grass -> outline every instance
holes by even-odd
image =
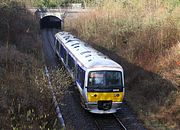
[[[58,124],[54,110],[52,102],[52,98],[51,93],[48,86],[48,81],[44,73],[42,53],[42,45],[39,33],[39,26],[38,22],[31,13],[27,10],[25,5],[21,1],[21,3],[13,1],[7,0],[3,0],[0,4],[0,43],[0,107],[0,129],[5,130],[11,129],[16,130],[27,129],[58,129]],[[58,80],[63,78],[60,76],[64,76],[63,79],[66,79],[66,75],[62,73],[62,70],[53,70],[60,75],[56,75]],[[61,98],[62,94],[59,89],[56,94]],[[60,87],[60,85],[57,86]]]
[[[179,1],[170,1],[168,0],[164,1],[160,0],[156,1],[152,0],[148,1],[144,0],[112,1],[104,0],[99,6],[95,7],[89,12],[80,15],[80,17],[74,19],[66,20],[65,29],[73,33],[110,57],[122,65],[125,71],[126,87],[126,99],[136,112],[139,118],[143,120],[147,128],[152,129],[180,129],[179,116],[179,111],[180,107],[177,103],[179,100],[179,66],[180,50],[179,46],[180,36],[180,20],[179,22],[180,14],[178,13],[180,10]]]
[[[68,88],[72,85],[72,79],[67,71],[64,67],[58,67],[56,68],[51,70],[50,68],[50,75],[53,88],[54,91],[57,99],[59,103],[60,102],[62,101],[59,101],[63,99],[61,98],[69,92]]]
[[[160,53],[166,48],[168,48],[177,43],[177,39],[179,38],[179,33],[177,29],[178,24],[175,18],[171,18],[174,17],[166,11],[164,7],[160,7],[156,9],[146,9],[147,4],[142,7],[140,3],[137,4],[141,7],[137,7],[130,2],[129,4],[125,5],[121,2],[113,2],[109,2],[105,2],[104,6],[99,8],[92,12],[88,16],[87,18],[86,14],[82,15],[81,19],[77,19],[78,22],[74,22],[67,24],[67,29],[69,25],[69,27],[74,30],[78,29],[78,34],[82,36],[79,37],[85,38],[88,42],[89,39],[93,42],[100,44],[102,46],[111,50],[116,48],[121,49],[122,53],[119,54],[123,56],[128,56],[124,58],[128,59],[131,63],[135,61],[135,58],[138,62],[145,58],[150,58],[149,55]],[[121,48],[117,46],[122,46]],[[80,20],[85,19],[87,20]]]

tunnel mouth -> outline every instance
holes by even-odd
[[[40,29],[53,28],[57,29],[61,29],[61,26],[62,22],[61,24],[62,20],[61,19],[55,16],[46,16],[41,19],[40,20]]]

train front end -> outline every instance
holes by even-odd
[[[124,96],[124,90],[125,92],[124,83],[123,69],[121,68],[107,68],[105,69],[93,69],[89,71],[86,75],[86,87],[86,101],[87,99],[86,105],[85,103],[87,109],[92,113],[104,114],[107,113],[114,113],[121,108]]]

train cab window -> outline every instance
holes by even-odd
[[[104,74],[105,76],[104,72],[100,72],[102,71],[98,72],[91,72],[89,75],[89,84],[90,86],[97,85],[105,85],[105,81]]]
[[[111,72],[106,72],[106,84],[109,86],[113,86],[111,85],[118,86],[122,86],[122,77],[120,72],[116,72],[110,71]]]
[[[88,86],[91,87],[109,88],[113,88],[122,87],[123,86],[122,81],[122,75],[120,71],[92,71],[94,72],[89,72],[88,79]]]

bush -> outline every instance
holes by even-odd
[[[66,19],[65,30],[72,32],[79,37],[107,55],[122,65],[125,71],[126,98],[126,100],[138,114],[138,115],[144,122],[149,129],[178,129],[179,127],[178,121],[179,117],[175,108],[179,109],[179,106],[175,103],[175,99],[179,101],[179,97],[175,93],[179,93],[179,75],[177,70],[178,66],[175,62],[178,62],[180,56],[178,52],[179,51],[180,29],[179,15],[180,8],[179,1],[163,0],[153,1],[155,0],[130,0],[122,1],[112,0],[114,1],[105,0],[88,12],[80,14],[80,17],[75,18],[74,20],[70,19],[71,20]],[[176,113],[176,119],[174,119],[173,113]],[[152,123],[150,120],[154,120],[154,126]],[[166,113],[170,114],[168,119]],[[167,112],[163,115],[163,110]],[[162,116],[158,118],[161,114]]]
[[[142,59],[152,60],[151,58],[164,52],[165,49],[169,49],[171,47],[175,44],[177,44],[177,40],[179,39],[179,28],[178,30],[179,22],[174,17],[176,8],[170,13],[169,13],[165,3],[164,4],[151,1],[149,3],[144,1],[144,3],[127,1],[123,2],[119,1],[110,2],[105,0],[101,7],[97,7],[97,9],[87,14],[82,14],[80,18],[75,21],[71,22],[69,21],[66,25],[67,30],[71,31],[71,29],[78,30],[78,35],[87,41],[91,40],[90,41],[94,43],[98,43],[99,45],[104,47],[110,50],[115,50],[121,56],[127,59],[132,63],[135,63],[140,65],[144,63],[141,62]]]
[[[0,25],[1,29],[0,33],[1,39],[1,45],[8,46],[6,47],[11,46],[15,48],[24,53],[30,54],[36,57],[39,56],[39,59],[41,56],[41,51],[39,51],[41,47],[40,40],[38,36],[37,36],[39,31],[37,30],[39,29],[38,20],[37,22],[31,12],[28,11],[25,6],[19,3],[12,1],[13,2],[8,1],[10,2],[2,3],[0,5],[0,18],[1,16]]]

